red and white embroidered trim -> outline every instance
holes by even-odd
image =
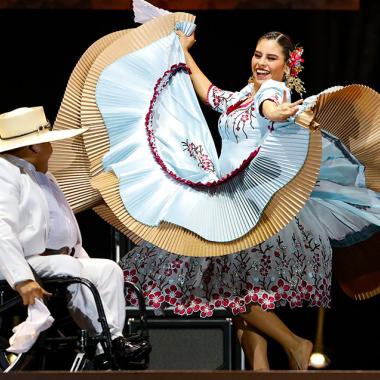
[[[165,71],[162,77],[158,79],[155,85],[148,112],[145,118],[145,126],[148,138],[148,142],[150,146],[153,156],[162,169],[174,179],[184,184],[194,187],[213,187],[222,184],[242,171],[249,165],[252,160],[260,152],[260,147],[256,148],[242,163],[239,167],[235,169],[218,180],[204,183],[200,182],[196,182],[180,177],[173,171],[168,168],[158,153],[154,131],[152,126],[154,114],[154,107],[160,94],[169,83],[172,78],[179,72],[183,72],[191,74],[191,69],[183,63],[179,63],[171,66],[170,69]],[[212,86],[210,86],[210,90]]]

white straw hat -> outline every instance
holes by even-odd
[[[59,140],[73,137],[86,131],[89,128],[82,128],[52,131],[52,127],[46,118],[42,105],[37,107],[26,107],[18,108],[14,110],[0,115],[0,153],[14,149],[26,146]]]

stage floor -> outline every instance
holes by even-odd
[[[241,371],[137,371],[110,371],[106,372],[96,371],[70,373],[66,372],[55,372],[49,371],[39,372],[18,372],[3,374],[9,380],[93,380],[179,380],[240,380],[275,380],[318,380],[322,379],[333,380],[376,380],[380,379],[380,371],[275,371],[261,372]]]

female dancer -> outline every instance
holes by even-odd
[[[212,85],[197,66],[188,51],[194,41],[194,36],[175,35],[170,15],[129,33],[112,42],[105,42],[107,46],[91,67],[85,84],[84,112],[77,116],[92,127],[86,139],[94,169],[98,167],[100,157],[107,151],[102,163],[104,172],[112,170],[120,182],[116,202],[123,198],[124,208],[117,203],[117,211],[124,210],[143,225],[158,225],[159,220],[165,220],[189,229],[188,222],[195,228],[202,225],[207,233],[221,232],[209,227],[213,220],[223,228],[227,222],[214,218],[187,218],[189,199],[196,202],[206,194],[204,205],[223,206],[217,193],[186,187],[189,182],[214,181],[233,172],[255,151],[261,150],[253,164],[230,180],[234,185],[236,177],[243,187],[223,194],[225,203],[236,197],[254,211],[257,190],[274,195],[277,190],[267,185],[269,180],[276,184],[286,171],[281,164],[282,156],[274,153],[279,145],[288,158],[297,157],[304,148],[303,129],[287,119],[308,106],[312,101],[289,103],[291,86],[303,90],[296,78],[300,68],[300,49],[295,49],[289,38],[280,32],[268,33],[259,39],[252,61],[252,81],[239,92],[223,91]],[[187,315],[199,312],[202,318],[211,316],[215,308],[227,308],[236,316],[241,340],[254,369],[268,369],[265,336],[275,338],[286,349],[291,369],[306,369],[312,347],[309,341],[295,335],[270,311],[279,306],[299,307],[303,305],[328,306],[330,301],[331,263],[331,241],[360,240],[376,225],[380,225],[378,195],[364,186],[363,166],[334,136],[323,133],[323,152],[320,175],[311,196],[297,216],[282,230],[262,243],[238,253],[217,257],[194,258],[170,253],[148,243],[143,243],[125,255],[121,263],[126,279],[141,285],[149,304],[157,309],[173,306],[176,314]],[[203,133],[195,104],[189,101],[191,87],[176,78],[183,76],[184,58],[191,72],[191,79],[198,96],[220,113],[219,130],[222,140],[222,151],[218,161],[215,156],[209,144],[207,133]],[[246,186],[250,172],[261,165],[265,165],[266,175]],[[115,183],[107,177],[102,186],[100,178],[93,183],[105,190],[102,194],[106,201],[112,192],[107,188]],[[170,20],[170,34],[157,40],[158,28]],[[199,145],[186,138],[185,118],[196,135]],[[99,146],[108,135],[98,133],[98,126],[107,128],[110,147]],[[137,45],[128,44],[135,35],[135,44],[146,41],[142,49],[132,49]],[[152,33],[150,39],[140,38],[149,29]],[[167,55],[177,63],[168,68]],[[181,18],[180,27],[188,28]],[[193,214],[201,216],[203,209]],[[180,74],[172,81],[174,73]],[[263,146],[268,154],[263,156]]]
[[[311,197],[299,214],[285,228],[262,244],[238,253],[220,257],[192,258],[168,253],[147,243],[141,244],[123,257],[122,262],[126,278],[141,284],[150,305],[156,308],[173,306],[178,315],[188,315],[198,311],[202,317],[211,316],[214,308],[220,307],[229,308],[235,314],[239,337],[253,369],[262,370],[269,368],[266,352],[266,336],[272,337],[283,346],[288,356],[291,369],[307,369],[312,346],[311,342],[292,333],[271,310],[278,306],[287,304],[294,308],[304,304],[327,307],[330,301],[331,265],[331,247],[329,239],[342,240],[346,236],[367,226],[371,223],[351,212],[341,216],[341,221],[329,226],[320,216],[329,211],[333,218],[339,213],[322,201],[323,193],[333,192],[325,182],[334,181],[335,190],[343,186],[352,191],[360,172],[358,163],[347,159],[347,152],[332,139],[325,134],[319,195]],[[219,121],[219,132],[222,138],[222,148],[220,163],[222,171],[227,173],[234,169],[257,145],[257,132],[260,123],[281,122],[296,114],[302,101],[289,104],[289,90],[283,82],[288,77],[288,83],[295,83],[300,56],[295,66],[291,61],[300,51],[295,49],[289,37],[279,32],[268,33],[259,39],[252,60],[252,81],[238,93],[224,91],[212,85],[196,64],[188,50],[194,42],[194,35],[188,37],[177,31],[184,50],[187,64],[191,71],[191,78],[198,96],[221,114]],[[352,175],[342,183],[338,174],[332,170],[335,165],[346,166]],[[376,199],[377,195],[364,187],[361,191],[369,198]],[[346,218],[354,221],[349,226],[345,222]],[[367,209],[368,214],[376,210]]]

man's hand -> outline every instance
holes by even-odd
[[[52,294],[44,290],[36,281],[32,280],[27,280],[19,283],[15,286],[15,290],[18,292],[22,299],[24,305],[30,305],[35,303],[35,299],[38,298],[50,297]]]
[[[291,116],[295,115],[299,108],[299,105],[303,103],[303,98],[295,102],[291,103],[288,102],[286,93],[284,90],[283,98],[283,102],[277,105],[277,104],[269,100],[264,101],[262,108],[263,113],[266,118],[272,121],[279,122],[285,121]]]

